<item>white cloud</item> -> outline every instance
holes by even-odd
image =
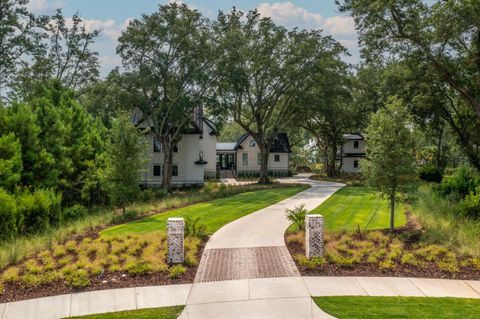
[[[353,18],[348,16],[335,16],[325,20],[324,25],[325,29],[329,31],[331,34],[338,35],[348,35],[355,34],[356,30],[355,29],[355,24]]]
[[[261,3],[257,8],[260,15],[266,17],[270,17],[275,22],[289,28],[297,27],[307,29],[322,29],[333,35],[355,35],[356,32],[354,22],[352,18],[347,16],[335,16],[324,19],[320,13],[311,12],[291,2],[278,2],[274,3]]]
[[[123,23],[117,24],[115,20],[111,19],[104,20],[94,19],[83,19],[83,23],[85,27],[88,32],[92,32],[94,30],[100,30],[100,36],[106,36],[112,40],[116,42],[122,31],[123,31],[128,27],[129,23],[133,18],[127,18]],[[74,21],[70,18],[66,18],[66,25],[71,27]]]
[[[30,0],[27,5],[27,7],[31,12],[36,13],[44,13],[47,11],[63,8],[65,4],[63,1],[53,1],[51,2],[47,0]]]
[[[285,26],[289,27],[293,27],[297,26],[301,28],[319,28],[322,23],[322,16],[318,13],[312,13],[301,7],[297,6],[291,2],[278,2],[273,4],[267,3],[261,3],[257,8],[260,15],[266,17],[270,17],[274,21]]]

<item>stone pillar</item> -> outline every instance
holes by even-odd
[[[184,226],[185,226],[183,218],[168,218],[167,223],[167,236],[168,243],[167,262],[170,264],[184,263]]]
[[[323,216],[316,214],[306,215],[305,224],[305,237],[306,253],[306,257],[309,259],[313,257],[323,257],[324,249],[324,221]]]

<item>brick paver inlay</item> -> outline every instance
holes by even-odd
[[[291,277],[300,275],[286,247],[255,247],[253,248],[237,248],[215,249],[208,249],[204,251],[195,280],[195,282],[205,282],[242,279],[281,277]]]

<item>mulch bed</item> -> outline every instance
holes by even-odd
[[[302,276],[351,276],[374,277],[404,277],[427,278],[452,279],[473,280],[480,280],[480,271],[470,268],[463,267],[459,273],[452,277],[450,274],[440,271],[435,267],[430,267],[425,269],[403,264],[399,264],[393,269],[382,269],[376,264],[368,263],[356,264],[351,267],[343,267],[332,264],[324,264],[314,269],[310,269],[302,266],[297,262],[295,261],[298,268]],[[299,254],[305,255],[305,248],[300,244],[296,242],[289,243],[286,241],[289,250],[292,256]]]
[[[4,293],[0,295],[0,303],[9,302],[44,297],[88,291],[147,286],[167,285],[193,283],[199,265],[191,266],[183,266],[188,270],[178,278],[174,279],[168,277],[168,272],[152,273],[141,276],[132,276],[125,272],[105,272],[97,276],[91,276],[90,279],[91,284],[87,287],[82,289],[73,289],[69,287],[61,280],[56,281],[47,285],[30,288],[25,288],[19,283],[4,283]],[[200,261],[207,239],[205,239],[199,247],[197,255],[198,260]],[[75,239],[87,237],[97,238],[98,234],[92,232],[88,234],[77,235]]]
[[[318,266],[314,269],[307,268],[299,264],[295,258],[293,258],[302,276],[347,276],[380,277],[404,277],[427,278],[450,279],[473,280],[480,280],[480,271],[471,267],[461,267],[459,272],[453,275],[449,273],[439,270],[433,262],[430,267],[421,268],[406,264],[397,263],[394,269],[388,269],[380,268],[376,263],[364,263],[356,264],[350,267],[341,266],[329,263]],[[395,235],[403,235],[403,241],[406,246],[410,247],[419,242],[422,230],[422,226],[412,213],[407,210],[407,225],[397,228],[394,232]],[[288,234],[285,234],[285,242],[289,251],[292,256],[299,254],[306,255],[305,248],[302,244],[296,242],[290,242],[286,240]],[[390,231],[385,229],[380,231],[385,234],[391,234]],[[357,233],[353,237],[359,239],[361,235]]]

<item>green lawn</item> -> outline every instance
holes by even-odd
[[[387,200],[381,198],[377,196],[373,188],[361,186],[345,186],[311,212],[323,215],[325,219],[325,225],[328,230],[356,230],[358,224],[363,231],[368,225],[368,229],[381,229],[389,227],[389,222],[390,214]],[[395,223],[396,227],[406,224],[405,207],[401,204],[397,204],[395,211]]]
[[[460,319],[479,318],[480,314],[480,300],[472,299],[448,298],[403,297],[343,297],[314,297],[314,300],[321,309],[334,316],[340,319],[390,319],[388,318],[403,319]]]
[[[109,228],[100,233],[105,236],[131,234],[138,234],[159,231],[166,231],[166,222],[169,217],[200,217],[201,222],[207,226],[207,231],[210,235],[226,224],[241,217],[278,202],[292,196],[308,187],[309,186],[303,186],[286,187],[255,191],[243,193],[236,195],[190,206],[169,211],[125,224],[123,224]]]
[[[87,316],[77,317],[72,318],[91,319],[175,319],[179,316],[182,311],[184,307],[182,306],[178,306],[174,307],[156,308],[131,311],[127,311],[111,313]]]

